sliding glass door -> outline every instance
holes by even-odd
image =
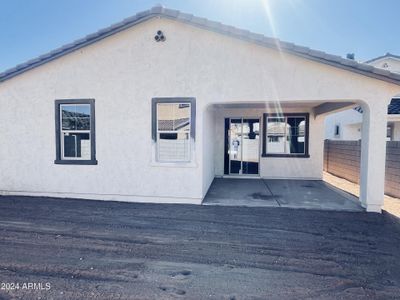
[[[225,141],[229,144],[227,145],[229,160],[229,174],[234,175],[255,175],[259,174],[259,146],[260,120],[255,118],[232,118],[229,120],[228,139]]]

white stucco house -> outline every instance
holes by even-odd
[[[332,140],[357,140],[361,139],[362,115],[363,109],[359,106],[352,109],[345,110],[327,116],[325,122],[325,138]],[[386,141],[400,141],[400,95],[396,95],[390,102],[388,108],[387,124]],[[375,67],[388,70],[395,73],[400,73],[400,56],[394,55],[388,52],[384,55],[364,62]]]
[[[32,195],[130,201],[200,204],[214,178],[225,176],[304,179],[322,179],[325,115],[356,105],[363,107],[361,178],[361,202],[368,211],[380,212],[383,201],[385,162],[385,142],[387,107],[393,96],[400,93],[400,74],[246,31],[185,13],[157,6],[0,74],[0,190],[3,195]]]
[[[357,107],[335,113],[326,117],[325,124],[325,138],[332,140],[357,140],[361,139],[361,132],[363,117],[363,111],[361,107],[357,106]],[[388,107],[387,122],[386,141],[400,141],[400,97],[396,97],[392,99]]]
[[[371,65],[375,67],[384,69],[388,70],[392,72],[400,73],[400,56],[389,53],[386,53],[386,54],[369,60],[364,63]]]

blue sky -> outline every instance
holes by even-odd
[[[245,29],[316,49],[343,56],[347,53],[355,53],[357,60],[364,60],[382,55],[387,52],[400,55],[399,22],[400,0],[180,0],[160,0],[156,1],[132,0],[0,0],[0,72],[95,31],[160,3],[165,6]]]

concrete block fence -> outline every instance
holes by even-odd
[[[324,171],[358,184],[360,179],[359,175],[360,167],[361,141],[347,141],[325,140],[324,147]],[[400,198],[400,141],[387,142],[386,165],[385,186],[385,194]]]

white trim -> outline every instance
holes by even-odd
[[[70,134],[79,133],[84,133],[89,134],[89,137],[90,147],[92,142],[91,137],[92,126],[91,117],[91,104],[85,103],[79,103],[75,104],[71,102],[72,103],[61,104],[59,109],[60,117],[59,115],[60,120],[59,124],[60,128],[60,146],[61,160],[78,160],[76,161],[84,160],[88,160],[92,159],[91,157],[87,158],[80,156],[82,157],[66,157],[64,154],[64,133],[72,133]],[[62,113],[63,109],[61,109],[65,106],[89,106],[89,123],[90,129],[88,130],[64,130],[63,127],[63,117]],[[75,140],[75,153],[77,153],[77,144]],[[90,157],[91,155],[91,147],[90,149]]]

